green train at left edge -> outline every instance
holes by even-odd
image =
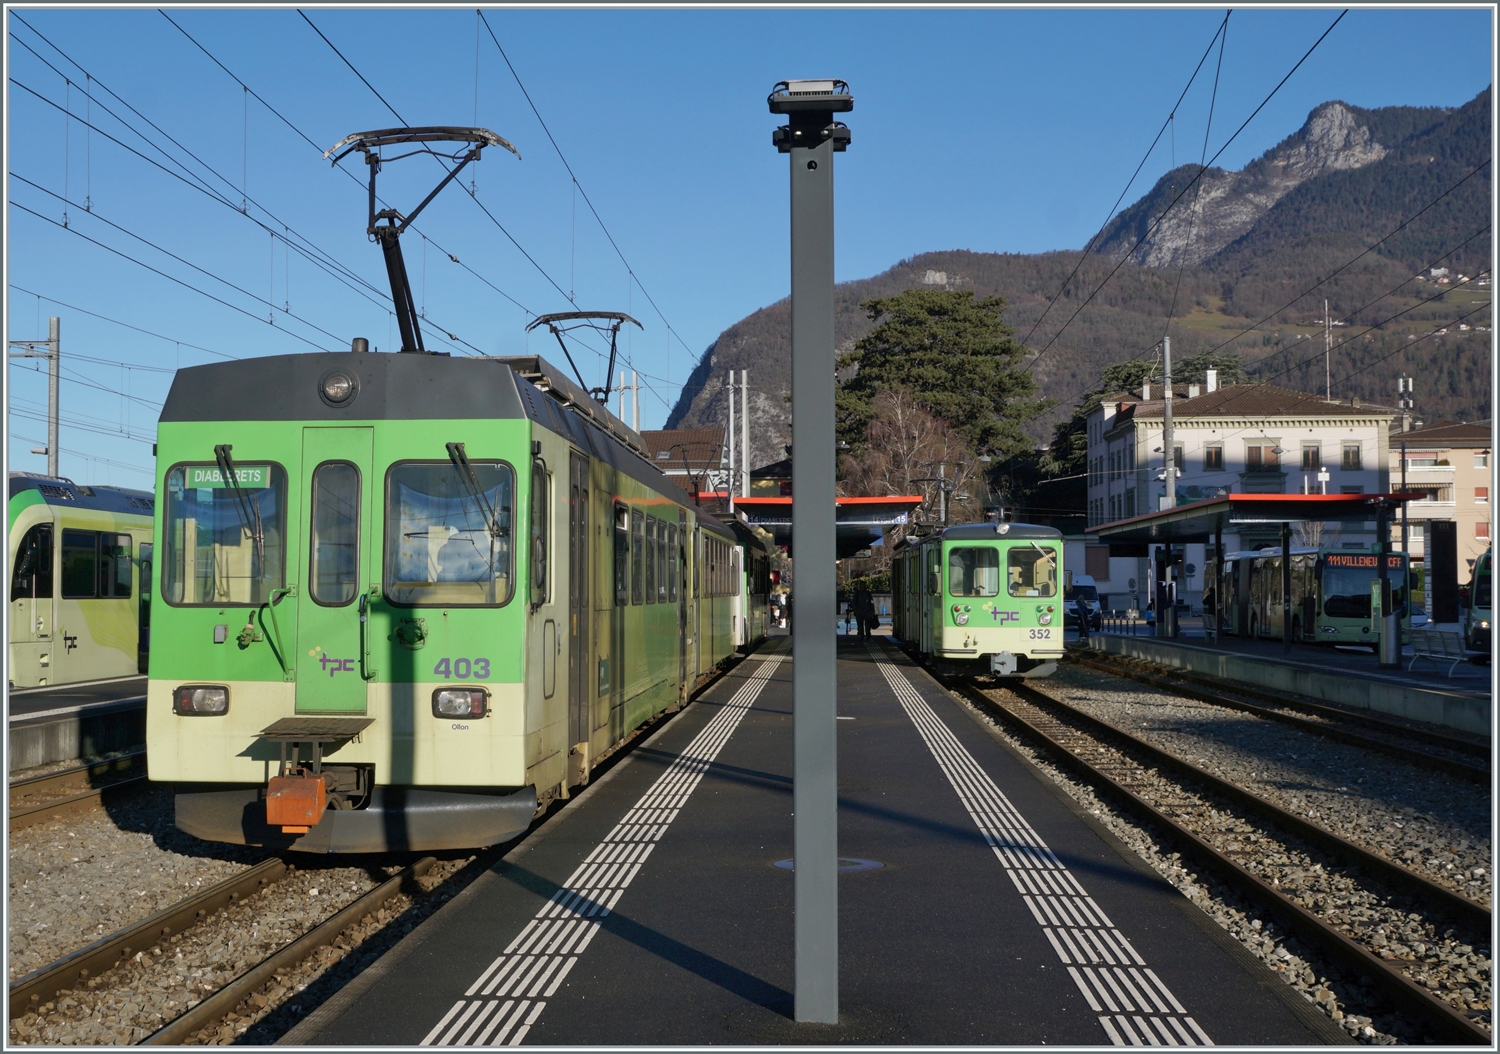
[[[770,551],[756,535],[707,515],[649,462],[641,438],[540,358],[474,358],[351,351],[257,358],[180,370],[165,403],[158,430],[155,586],[147,726],[150,779],[178,783],[176,825],[201,839],[321,852],[428,850],[494,845],[524,831],[540,806],[587,782],[593,766],[653,716],[683,706],[695,686],[764,632]]]

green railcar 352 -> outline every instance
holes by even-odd
[[[740,591],[741,542],[651,465],[640,437],[540,358],[478,358],[349,352],[267,357],[181,370],[171,388],[158,429],[158,553],[148,714],[149,777],[181,784],[176,824],[202,839],[329,852],[427,850],[493,845],[524,831],[541,805],[588,781],[592,767],[652,716],[682,706],[695,686],[735,652],[731,607]]]
[[[947,527],[928,535],[904,539],[893,552],[892,583],[894,608],[893,633],[904,645],[951,672],[1036,677],[1051,675],[1064,652],[1064,622],[1060,584],[1064,581],[1062,536],[1056,529],[1017,523],[983,523]]]

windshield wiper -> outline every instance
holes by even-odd
[[[232,444],[219,444],[214,449],[217,463],[235,498],[237,511],[243,528],[250,532],[255,546],[255,552],[261,575],[264,574],[264,534],[262,521],[257,503],[251,499],[239,483],[231,454]]]
[[[497,513],[485,496],[472,467],[466,456],[464,443],[449,442],[446,446],[450,458],[458,472],[460,478],[485,520],[486,526],[492,538],[497,539],[503,537],[503,529]]]

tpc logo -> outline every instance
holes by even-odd
[[[319,662],[332,678],[337,672],[353,672],[355,668],[355,659],[351,658],[340,659],[332,658],[325,653],[320,656]]]
[[[992,620],[997,622],[1002,626],[1008,622],[1019,621],[1019,611],[1005,611],[999,610],[993,603],[986,605],[985,609],[991,614]]]

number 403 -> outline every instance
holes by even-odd
[[[490,661],[486,658],[476,658],[472,660],[465,658],[452,659],[445,657],[437,662],[433,673],[438,677],[444,679],[487,679],[490,675]]]

